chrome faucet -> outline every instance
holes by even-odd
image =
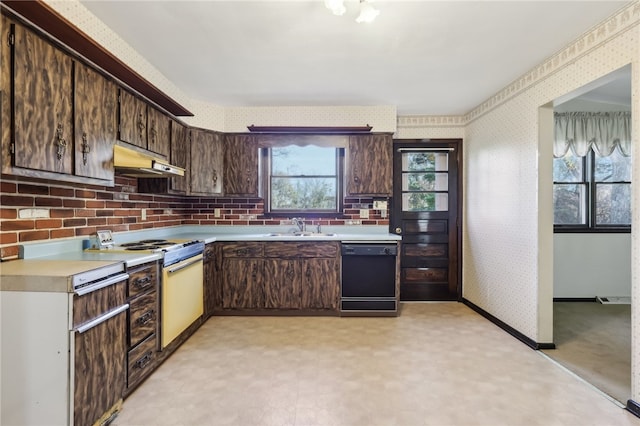
[[[306,224],[304,218],[293,218],[292,220],[293,224],[297,226],[298,227],[300,232],[305,232],[306,228]]]

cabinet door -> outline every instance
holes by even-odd
[[[393,144],[391,135],[383,134],[373,135],[355,135],[349,137],[349,143],[347,167],[347,195],[379,195],[390,196],[392,192],[392,158]]]
[[[75,63],[75,175],[90,177],[108,180],[113,180],[114,175],[113,160],[113,149],[117,136],[117,89],[116,85],[88,67],[80,63]]]
[[[223,149],[222,145],[223,141],[221,134],[215,132],[198,129],[191,129],[191,138],[190,193],[194,195],[213,195],[222,193],[222,181],[221,177],[222,173]]]
[[[14,166],[68,174],[73,174],[72,149],[73,138],[72,97],[72,59],[44,40],[20,25],[14,25],[13,67],[12,71],[14,103]]]
[[[119,140],[147,149],[147,106],[143,101],[126,91],[121,89],[119,100]]]
[[[225,195],[230,195],[257,196],[258,192],[258,152],[256,138],[252,135],[227,135],[225,139],[224,170],[224,177]]]
[[[224,275],[223,282],[223,307],[235,309],[254,308],[264,308],[263,261],[262,259],[225,258],[223,262]]]
[[[220,244],[209,243],[205,246],[204,255],[204,293],[205,317],[211,316],[215,310],[222,307],[222,281],[221,277],[222,263],[222,249]]]
[[[317,309],[337,309],[339,296],[339,284],[340,280],[339,273],[340,269],[339,260],[336,258],[310,258],[302,260],[302,283],[301,287],[302,301],[302,308]]]
[[[169,178],[170,186],[170,191],[183,194],[187,193],[189,185],[190,164],[189,145],[189,129],[185,126],[175,121],[171,122],[171,144],[170,148],[171,154],[170,159],[170,163],[185,169],[185,176],[179,176]]]
[[[264,271],[265,281],[264,285],[265,303],[265,308],[294,309],[299,309],[301,305],[301,261],[292,259],[265,259],[264,264]]]
[[[170,126],[171,122],[170,118],[154,108],[148,107],[148,113],[147,120],[148,124],[147,141],[147,149],[161,155],[168,159],[170,158],[170,144],[171,130]]]

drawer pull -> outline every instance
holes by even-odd
[[[149,365],[153,358],[153,354],[151,350],[142,357],[135,362],[135,367],[141,369],[143,369]]]
[[[155,314],[154,310],[150,310],[142,315],[138,318],[136,320],[137,325],[142,326],[146,324],[154,319],[154,314]]]
[[[246,256],[248,254],[248,250],[246,249],[238,249],[236,252],[237,255],[242,256]]]
[[[141,278],[137,278],[134,282],[134,284],[137,288],[142,289],[143,289],[149,286],[152,282],[151,277],[147,275],[147,276]]]

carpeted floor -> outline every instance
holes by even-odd
[[[624,404],[631,396],[631,304],[602,304],[595,302],[554,302],[554,334],[555,350],[543,350],[544,353],[601,390]]]

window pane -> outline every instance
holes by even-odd
[[[606,157],[595,155],[595,172],[594,174],[596,182],[619,182],[623,181],[627,182],[631,182],[631,157],[626,157],[621,154],[617,147],[612,154]]]
[[[279,178],[273,177],[271,183],[271,206],[272,210],[294,209],[297,210],[337,210],[336,183],[336,178]]]
[[[403,173],[402,190],[405,191],[448,191],[448,173]]]
[[[310,146],[305,147],[293,146],[274,148],[271,149],[272,159],[272,175],[281,176],[289,176],[336,175],[336,149],[331,147]]]
[[[448,153],[426,152],[421,152],[419,153],[402,153],[402,171],[448,171]]]
[[[596,225],[631,225],[631,184],[597,184],[596,189]]]
[[[585,197],[586,193],[584,185],[572,184],[554,184],[554,223],[560,225],[586,225],[585,202]]]
[[[402,193],[402,201],[403,211],[448,211],[448,194],[444,193],[433,193],[428,192],[424,193]]]
[[[583,182],[584,171],[583,168],[583,157],[579,157],[574,155],[570,149],[565,156],[560,158],[554,158],[553,163],[553,176],[554,182]]]

